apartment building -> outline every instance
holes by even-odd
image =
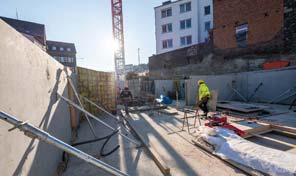
[[[72,72],[76,73],[76,49],[74,43],[70,43],[55,41],[46,41],[47,45],[47,53],[50,55],[62,64],[70,68]]]
[[[155,7],[155,23],[156,45],[156,54],[160,54],[174,50],[186,47],[200,43],[206,42],[208,38],[208,31],[213,28],[213,5],[212,0],[179,0],[175,1],[167,1],[162,3],[162,5]]]
[[[9,18],[0,16],[0,20],[1,19],[5,22],[23,35],[43,50],[45,51],[46,49],[46,39],[45,26],[42,24],[40,24],[32,22]]]

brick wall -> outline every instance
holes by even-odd
[[[213,0],[214,10],[214,31],[213,29],[214,44],[215,48],[223,49],[232,48],[236,48],[237,46],[235,34],[235,27],[243,24],[248,23],[248,30],[247,41],[248,45],[252,45],[273,40],[281,39],[281,35],[284,23],[283,16],[283,0],[251,0]]]
[[[149,70],[150,70],[170,69],[174,68],[187,65],[200,63],[201,60],[207,55],[212,52],[212,44],[213,43],[209,42],[207,43],[203,43],[184,48],[165,53],[157,55],[154,55],[149,58]]]

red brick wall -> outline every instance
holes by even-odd
[[[275,38],[276,35],[280,33],[283,27],[284,22],[283,15],[283,0],[213,0],[214,6],[214,30],[213,28],[214,46],[217,48],[224,49],[229,48],[233,48],[237,47],[235,35],[235,27],[244,23],[248,23],[248,32],[247,41],[248,45],[251,45],[269,41]]]

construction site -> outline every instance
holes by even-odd
[[[118,47],[114,51],[114,71],[110,72],[86,68],[76,64],[76,49],[74,43],[46,40],[45,25],[0,16],[0,151],[0,168],[2,176],[91,176],[104,175],[159,176],[163,175],[182,176],[251,175],[296,176],[296,0],[257,0],[251,3],[247,0],[209,0],[205,1],[189,0],[165,1],[154,8],[155,27],[156,53],[151,53],[148,64],[149,71],[141,71],[146,67],[139,63],[137,69],[129,72],[126,65],[123,8],[125,1],[119,0],[111,0],[112,28],[113,38]]]

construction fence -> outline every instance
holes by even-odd
[[[78,90],[79,94],[97,104],[103,107],[107,110],[111,112],[116,112],[116,95],[115,78],[115,74],[112,72],[105,72],[97,71],[80,67],[77,67],[78,73]],[[91,113],[95,115],[97,115],[101,113],[97,108],[93,106],[89,103],[85,101],[83,101],[84,108]]]

